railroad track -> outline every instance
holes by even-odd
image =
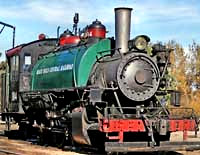
[[[64,152],[62,149],[54,148],[56,147],[46,146],[42,146],[33,144],[30,142],[25,141],[21,140],[8,139],[7,137],[1,136],[0,137],[0,155],[56,155],[79,155],[83,154],[78,152],[79,151],[75,151],[67,149]]]
[[[0,154],[3,154],[1,153],[8,155],[6,154],[11,155],[22,155],[24,154],[13,152],[14,151],[3,150],[5,149],[0,149]]]
[[[86,149],[85,147],[84,151],[82,148],[76,148],[64,147],[63,150],[54,147],[46,146],[35,145],[35,143],[19,140],[10,139],[4,136],[0,136],[0,155],[45,155],[79,155],[84,154],[84,155],[88,154],[92,155],[99,154],[103,155],[102,153],[98,153],[94,150],[89,149],[91,148]],[[164,155],[162,154],[169,155],[194,155],[200,155],[200,150],[199,150],[191,152],[190,151],[186,151],[174,152],[169,151],[165,152],[161,151],[162,152],[137,152],[133,154],[142,155]],[[178,133],[177,133],[173,135],[174,139],[181,139],[181,135]],[[194,134],[190,133],[192,134],[188,137],[191,139],[195,138],[194,137],[190,137]],[[200,133],[197,135],[199,135],[197,139],[195,140],[200,140]],[[129,153],[126,155],[130,155],[133,153]]]

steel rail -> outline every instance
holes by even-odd
[[[15,155],[23,155],[23,154],[10,151],[2,149],[0,149],[0,153],[10,154]]]

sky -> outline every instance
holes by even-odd
[[[200,44],[200,0],[0,0],[0,21],[10,24],[16,27],[16,45],[23,44],[38,39],[38,34],[43,33],[50,37],[56,37],[56,30],[58,26],[61,26],[61,32],[67,29],[72,29],[73,21],[73,17],[75,13],[79,13],[79,27],[83,28],[87,25],[91,24],[96,19],[100,20],[106,27],[108,32],[107,36],[109,37],[114,36],[115,31],[114,28],[114,8],[119,7],[128,7],[133,8],[131,26],[131,39],[138,35],[143,34],[147,35],[151,38],[151,42],[167,42],[170,40],[174,40],[182,45],[185,50],[188,50],[188,45],[195,41]],[[6,27],[0,35],[0,51],[2,54],[0,61],[5,60],[5,50],[12,48],[12,29]],[[0,24],[0,29],[3,27]]]

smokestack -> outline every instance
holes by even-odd
[[[116,44],[116,48],[121,48],[120,51],[120,53],[124,54],[125,53],[128,51],[128,42],[130,39],[130,30],[131,18],[131,14],[132,8],[127,8],[121,7],[119,8],[115,8],[115,34]]]

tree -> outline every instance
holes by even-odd
[[[200,45],[198,45],[194,40],[192,44],[193,45],[189,45],[189,49],[188,58],[189,62],[188,66],[189,66],[188,72],[190,76],[191,83],[195,84],[196,86],[200,85]]]
[[[5,70],[6,68],[6,63],[7,65],[6,61],[2,61],[0,64],[0,70]]]
[[[175,42],[175,41],[171,41],[166,45],[170,48],[174,49],[170,56],[171,64],[171,69],[170,73],[175,84],[175,89],[181,92],[181,105],[185,107],[190,107],[194,109],[196,114],[200,116],[200,102],[199,104],[200,96],[200,90],[198,89],[194,89],[194,85],[196,85],[200,86],[200,46],[193,42],[193,44],[189,46],[189,50],[190,52],[186,54],[184,50],[181,46],[181,45]]]

